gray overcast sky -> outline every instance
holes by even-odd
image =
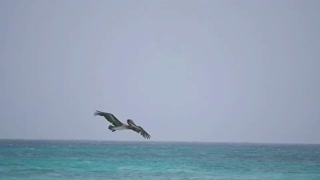
[[[226,142],[320,143],[320,19],[320,0],[275,0],[271,1],[239,0],[204,0],[112,1],[97,0],[93,1],[73,0],[65,1],[31,0],[27,1],[0,0],[0,138],[53,139],[140,140],[144,140],[140,135],[130,131],[111,133],[107,128],[109,124],[101,117],[92,116],[95,110],[111,112],[124,121],[130,118],[150,132],[153,141],[201,141]]]

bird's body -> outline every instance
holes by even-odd
[[[97,115],[104,116],[109,122],[113,124],[108,127],[108,129],[112,131],[112,132],[122,130],[132,130],[140,134],[145,138],[149,139],[151,137],[141,126],[137,126],[131,119],[128,119],[127,122],[129,124],[125,124],[120,121],[111,113],[104,112],[98,111],[97,110],[94,114],[95,116]]]
[[[114,130],[128,130],[128,128],[129,130],[128,125],[124,125],[120,126],[112,128]]]

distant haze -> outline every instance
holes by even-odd
[[[108,1],[98,0],[94,1],[74,0],[63,1],[33,0],[1,0],[0,8],[0,138],[37,139],[79,139],[145,141],[140,135],[132,131],[112,132],[107,129],[109,123],[102,117],[93,117],[94,110],[110,112],[124,122],[129,118],[149,132],[153,141],[190,141],[237,142],[306,143],[320,143],[320,1],[286,0],[257,1],[253,0],[193,0],[170,1],[166,0]]]

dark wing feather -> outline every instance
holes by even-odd
[[[111,123],[115,126],[120,126],[124,124],[116,118],[113,114],[99,111],[97,111],[93,114],[96,116],[97,115],[103,116]]]
[[[138,126],[140,130],[141,128],[140,134],[145,138],[150,139],[151,136],[140,126]]]
[[[144,138],[149,139],[150,139],[151,136],[140,126],[136,126],[133,122],[134,121],[130,120],[128,121],[129,127],[130,129],[142,135]]]

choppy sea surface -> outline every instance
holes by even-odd
[[[243,144],[221,143],[183,143],[149,142],[119,142],[97,141],[53,141],[31,140],[0,140],[0,180],[70,180],[74,179],[79,180],[103,179],[154,180],[165,180],[196,179],[200,180],[229,179],[237,179],[248,180],[253,179],[312,180],[320,180],[320,145],[295,145],[273,144]]]

